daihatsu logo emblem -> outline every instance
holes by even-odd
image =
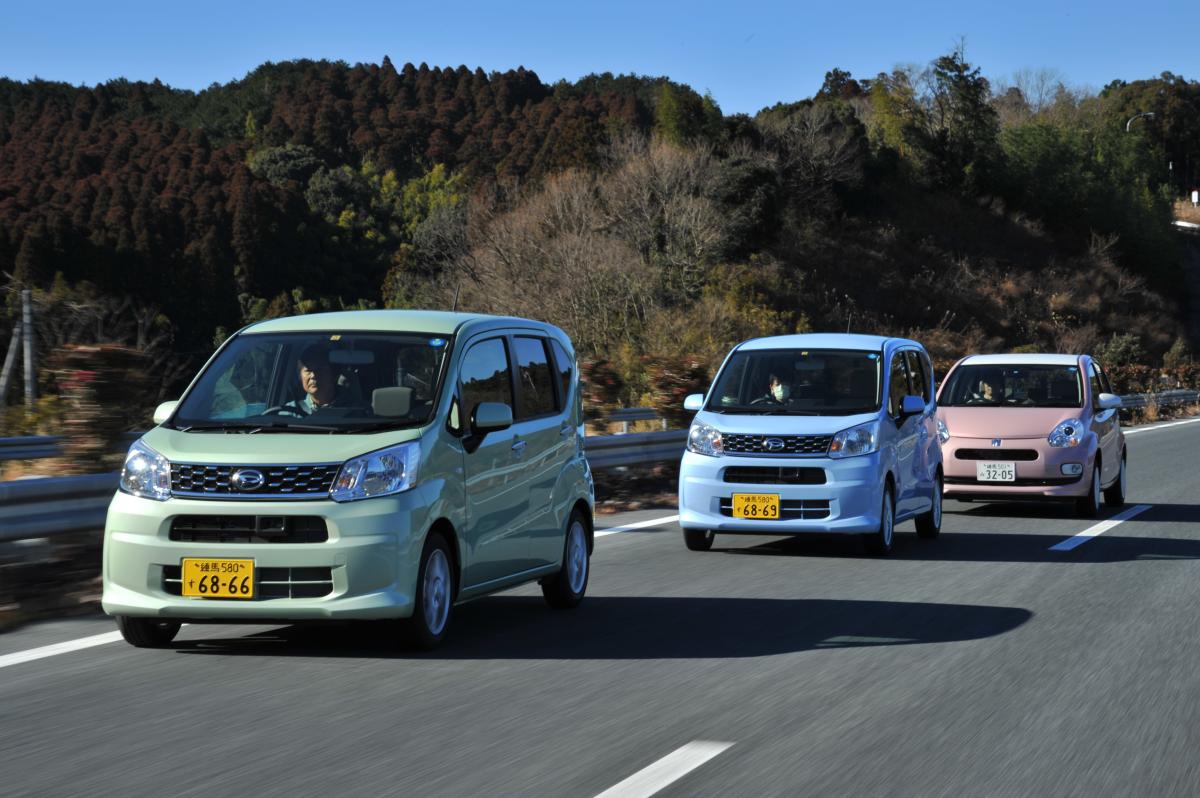
[[[785,447],[785,443],[782,439],[776,438],[768,438],[763,440],[763,447],[768,451],[782,451]]]
[[[1002,443],[1002,439],[991,439],[991,446],[995,448],[1001,447]]]
[[[243,491],[252,491],[262,487],[265,481],[263,474],[259,471],[254,469],[241,469],[236,471],[232,474],[231,481],[236,490]]]

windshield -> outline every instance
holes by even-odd
[[[721,413],[780,415],[847,415],[877,411],[880,406],[880,353],[854,350],[778,349],[739,351],[732,355],[716,380],[707,405],[708,410]]]
[[[1079,367],[1072,365],[962,365],[950,374],[939,398],[939,406],[1038,407],[1056,408],[1083,407],[1083,395]]]
[[[434,413],[436,393],[450,346],[450,338],[421,334],[312,332],[277,334],[250,334],[238,336],[223,349],[183,399],[172,421],[173,428],[198,432],[272,432],[359,433],[418,426],[428,423]]]

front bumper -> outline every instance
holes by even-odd
[[[341,504],[330,501],[256,502],[215,501],[174,498],[162,503],[117,492],[109,508],[104,539],[102,607],[108,614],[171,619],[246,622],[261,620],[364,619],[411,616],[419,555],[413,536],[414,505],[422,502],[419,488],[409,493]],[[328,572],[328,593],[310,598],[203,599],[173,595],[169,578],[185,556],[254,559],[257,579],[263,580],[263,574]],[[319,516],[325,520],[329,540],[318,543],[219,543],[171,541],[171,520],[179,515],[208,516]],[[271,594],[257,584],[255,596]]]
[[[856,534],[876,531],[880,524],[884,470],[879,453],[843,459],[816,457],[749,457],[732,455],[709,457],[688,451],[682,458],[679,486],[679,523],[682,528],[711,530],[724,533],[767,534],[839,533]],[[771,520],[736,519],[722,511],[722,505],[728,505],[733,493],[755,493],[778,494],[785,508],[791,503],[813,503],[818,508],[827,501],[828,512],[804,510],[805,515],[822,517],[786,518]],[[825,484],[774,484],[730,483],[725,481],[726,469],[745,468],[816,468],[824,470]]]
[[[1090,476],[1095,454],[1095,442],[1065,448],[1051,447],[1045,439],[1004,439],[1004,448],[1035,453],[1035,459],[1019,461],[999,453],[992,459],[1000,461],[1011,460],[1015,463],[1016,483],[981,482],[977,480],[976,463],[988,458],[961,459],[959,450],[985,452],[990,448],[990,439],[979,439],[951,437],[943,446],[944,495],[948,498],[1033,499],[1073,499],[1087,494],[1090,487]],[[1078,475],[1063,474],[1062,466],[1075,463],[1082,468]]]

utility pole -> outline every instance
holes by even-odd
[[[1127,133],[1131,131],[1131,126],[1133,122],[1140,118],[1149,118],[1151,119],[1155,117],[1155,112],[1143,112],[1134,115],[1126,122],[1125,130]]]
[[[22,323],[23,331],[22,340],[24,347],[25,404],[28,408],[32,408],[36,398],[36,377],[37,373],[35,359],[32,294],[30,289],[23,289],[22,294],[22,304],[23,308]]]

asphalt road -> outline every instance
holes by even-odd
[[[1200,564],[1200,505],[1196,497],[1200,423],[1137,431],[1130,438],[1130,503],[1151,507],[1068,552],[1049,548],[1095,524],[1074,518],[1066,506],[949,505],[941,539],[923,542],[904,524],[892,558],[867,558],[850,540],[719,537],[712,553],[687,552],[675,524],[667,522],[598,538],[589,597],[575,612],[551,612],[532,587],[459,606],[449,642],[433,655],[407,655],[388,648],[380,628],[190,626],[171,649],[148,652],[115,641],[24,662],[13,654],[112,631],[103,617],[43,624],[0,636],[0,793],[6,796],[104,795],[557,796],[635,795],[690,796],[1190,795],[1200,793]],[[671,515],[662,510],[601,519],[608,528]]]

